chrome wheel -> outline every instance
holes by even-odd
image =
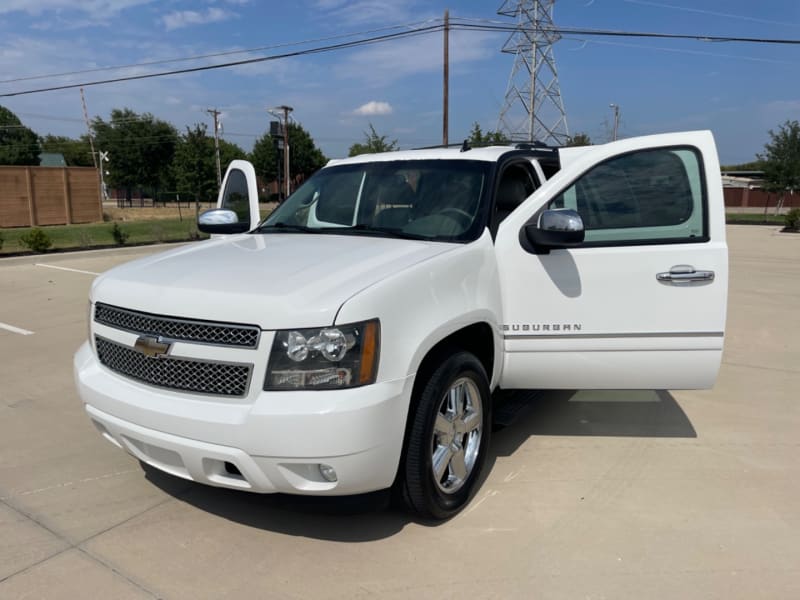
[[[446,494],[452,494],[460,490],[470,476],[474,468],[479,454],[483,427],[483,410],[480,392],[472,379],[464,377],[455,380],[442,397],[434,423],[431,444],[431,465],[434,480],[440,491]]]

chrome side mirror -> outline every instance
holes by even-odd
[[[235,211],[224,209],[211,209],[200,214],[198,218],[198,229],[206,233],[213,234],[227,234],[242,233],[249,230],[249,223],[240,222]]]
[[[582,219],[579,213],[571,209],[554,209],[544,211],[540,216],[538,226],[540,230],[551,232],[561,232],[584,233],[584,227]],[[583,240],[583,236],[581,236],[581,243]]]
[[[571,209],[551,209],[541,213],[537,223],[529,223],[523,227],[524,236],[520,236],[527,250],[537,253],[547,253],[552,249],[556,249],[577,246],[584,242],[585,230],[582,219],[578,212]]]

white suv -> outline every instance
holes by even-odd
[[[263,221],[259,217],[255,172],[249,162],[232,162],[220,192],[219,208],[201,216],[200,227],[214,238],[123,265],[98,277],[91,290],[91,336],[74,357],[76,381],[88,415],[104,437],[146,463],[171,474],[207,484],[264,493],[343,495],[394,487],[412,510],[432,518],[447,518],[463,508],[475,491],[491,434],[492,392],[498,389],[544,388],[706,388],[715,382],[723,345],[727,292],[727,259],[723,199],[716,148],[710,132],[689,132],[637,138],[583,148],[506,147],[422,150],[362,156],[330,162]]]

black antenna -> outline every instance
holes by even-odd
[[[472,149],[469,143],[468,139],[465,139],[461,147],[460,152],[466,152]]]

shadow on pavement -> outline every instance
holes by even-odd
[[[506,427],[494,433],[492,444],[493,455],[507,456],[511,454],[531,436],[562,436],[696,438],[697,434],[689,419],[671,394],[666,391],[640,390],[593,390],[565,391],[519,391],[511,393],[504,400],[516,405],[518,409],[515,419]]]
[[[662,437],[693,438],[698,436],[687,417],[670,393],[663,391],[518,391],[502,394],[496,415],[506,420],[505,426],[492,434],[491,447],[482,479],[491,471],[497,456],[511,456],[530,436],[575,436]],[[411,522],[434,527],[438,523],[419,520],[392,505],[389,491],[346,497],[320,497],[277,494],[265,495],[207,486],[184,481],[142,464],[147,479],[170,495],[201,510],[250,527],[296,536],[344,542],[363,542],[391,537]]]
[[[140,462],[147,479],[168,494],[201,510],[250,527],[296,536],[343,542],[365,542],[389,537],[400,531],[413,520],[412,516],[391,506],[389,491],[343,497],[321,497],[278,494],[260,494],[213,487],[186,481],[164,473]]]

